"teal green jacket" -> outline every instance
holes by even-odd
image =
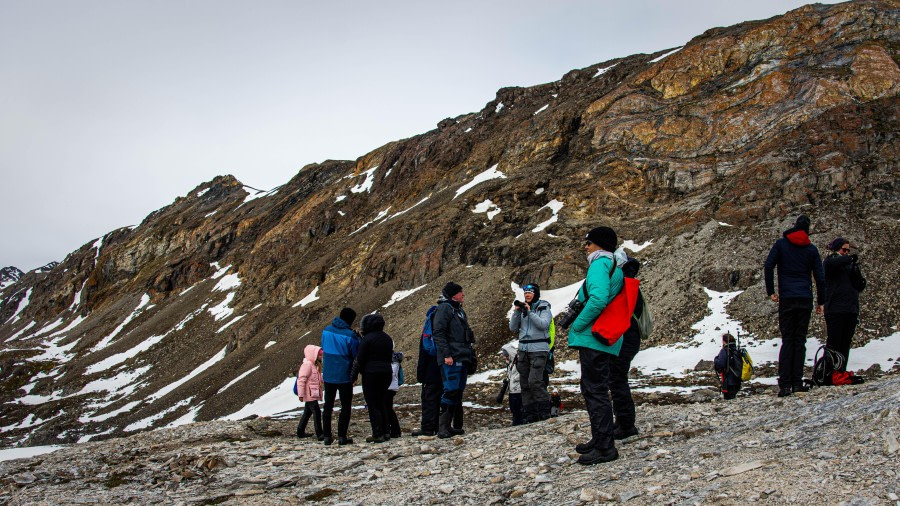
[[[613,265],[613,258],[604,255],[593,261],[588,268],[584,290],[578,289],[578,300],[585,301],[585,291],[590,295],[584,308],[572,324],[568,334],[568,346],[574,348],[589,348],[618,356],[622,345],[622,339],[618,340],[613,346],[605,346],[591,334],[591,326],[609,302],[622,290],[624,283],[624,276],[621,269],[616,266],[611,278],[609,272]]]

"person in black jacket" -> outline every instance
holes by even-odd
[[[461,286],[451,281],[444,286],[433,318],[433,337],[437,352],[436,358],[441,367],[443,389],[440,408],[438,437],[446,438],[456,434],[462,434],[463,411],[462,402],[467,376],[476,363],[474,348],[474,335],[468,323],[466,315],[462,308],[464,294]]]
[[[734,338],[729,332],[722,335],[722,348],[714,360],[714,369],[720,376],[721,391],[725,400],[730,400],[735,398],[741,387],[741,376],[743,368],[743,360]]]
[[[355,382],[357,377],[361,372],[363,393],[368,410],[370,423],[372,428],[372,435],[366,438],[366,442],[381,443],[389,439],[388,390],[392,381],[393,374],[391,365],[393,353],[393,339],[383,331],[385,324],[383,317],[378,313],[366,315],[361,322],[361,330],[363,335],[351,374]]]
[[[778,303],[779,319],[779,326],[782,337],[782,344],[779,354],[779,397],[790,395],[794,392],[806,392],[809,388],[803,384],[803,370],[805,359],[807,334],[813,303],[813,298],[811,277],[815,278],[818,303],[816,307],[816,314],[823,314],[822,302],[825,298],[825,277],[818,249],[810,243],[809,234],[810,219],[806,216],[800,215],[792,228],[784,232],[782,238],[777,240],[770,251],[764,265],[766,291],[771,300]],[[774,288],[774,271],[777,266],[778,274],[778,294]]]
[[[844,358],[843,365],[835,370],[841,372],[846,372],[852,337],[858,324],[859,308],[859,293],[867,286],[859,268],[858,255],[850,253],[851,248],[849,240],[839,237],[830,242],[828,248],[833,252],[823,261],[827,288],[824,310],[827,332],[826,347],[842,354]]]
[[[441,375],[441,368],[436,359],[435,355],[429,354],[424,346],[422,339],[419,341],[419,352],[416,373],[417,380],[421,385],[421,417],[420,428],[412,431],[412,436],[433,436],[437,434],[439,421],[439,416],[443,387]],[[426,317],[432,320],[434,311],[438,308],[434,305]]]

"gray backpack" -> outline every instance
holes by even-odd
[[[632,318],[637,322],[640,338],[643,340],[650,336],[653,330],[654,323],[647,299],[639,288],[639,293],[643,302],[643,308],[640,317],[632,314]]]

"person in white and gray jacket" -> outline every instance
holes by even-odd
[[[540,299],[540,287],[533,283],[523,286],[525,302],[516,301],[509,326],[510,330],[518,334],[518,346],[517,367],[520,377],[522,393],[523,412],[525,423],[532,423],[550,418],[551,404],[544,373],[550,351],[550,338],[549,331],[552,319],[550,302]]]
[[[517,368],[517,343],[514,341],[502,346],[501,353],[507,361],[507,388],[509,399],[509,405],[512,416],[512,425],[515,426],[524,424],[524,420],[522,408],[522,398],[520,378]]]

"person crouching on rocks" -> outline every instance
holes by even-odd
[[[509,322],[509,329],[518,334],[518,353],[517,366],[521,383],[523,410],[526,424],[549,419],[551,408],[550,398],[545,380],[545,369],[550,353],[550,338],[549,331],[552,320],[550,302],[540,299],[540,287],[536,284],[527,284],[523,286],[524,302],[514,301],[515,308]]]
[[[436,359],[440,365],[443,384],[439,419],[438,438],[446,438],[464,433],[462,400],[468,374],[474,371],[476,364],[475,352],[473,347],[474,335],[468,323],[466,314],[462,307],[464,296],[462,287],[451,281],[446,284],[442,290],[433,319],[433,338],[437,351]]]
[[[355,380],[361,373],[363,394],[367,407],[372,433],[365,441],[372,443],[381,443],[390,438],[387,401],[389,388],[392,380],[393,339],[383,331],[385,324],[383,317],[378,313],[365,315],[361,322],[361,330],[363,334],[358,353],[351,372],[351,377]]]
[[[613,437],[613,414],[609,391],[609,382],[611,363],[621,350],[622,338],[611,346],[603,343],[593,336],[591,328],[604,309],[624,287],[624,273],[614,262],[613,253],[616,249],[617,239],[615,231],[608,227],[596,227],[586,235],[584,247],[589,265],[583,289],[579,289],[577,297],[585,305],[571,325],[568,335],[568,346],[578,350],[581,367],[581,388],[589,418],[592,439],[576,446],[576,451],[583,455],[577,460],[580,464],[589,465],[616,460],[618,456]]]
[[[319,401],[323,399],[324,383],[321,371],[323,351],[318,345],[307,345],[304,350],[304,359],[299,370],[297,380],[297,391],[300,401],[305,403],[304,410],[298,425],[296,433],[299,439],[312,436],[304,431],[310,418],[314,416],[315,435],[319,441],[324,439]]]
[[[721,390],[725,400],[730,400],[735,398],[741,387],[741,378],[743,366],[743,359],[733,336],[729,332],[722,335],[722,348],[718,355],[714,358],[714,369],[720,376]]]

